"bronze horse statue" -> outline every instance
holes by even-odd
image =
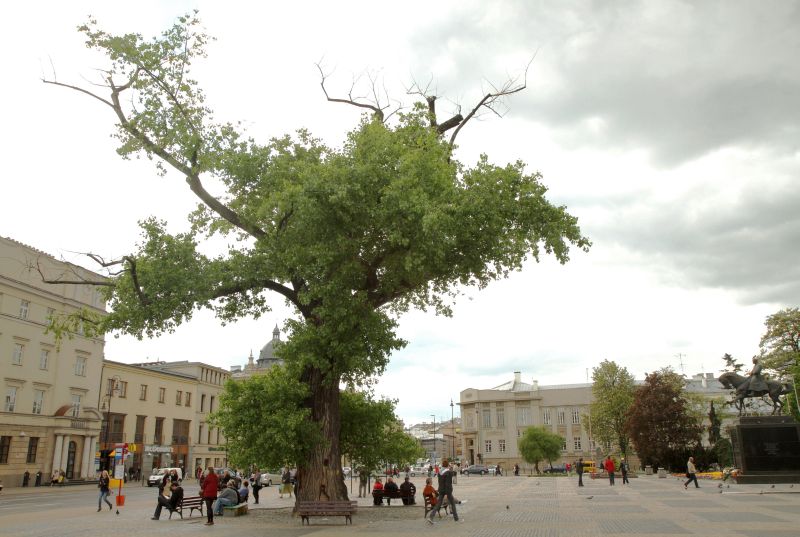
[[[736,393],[733,401],[734,405],[738,410],[741,417],[744,406],[744,399],[748,398],[769,396],[773,404],[773,408],[772,415],[781,414],[783,407],[780,396],[791,392],[791,385],[782,383],[772,380],[765,380],[768,390],[758,390],[754,392],[749,390],[739,390],[738,388],[743,384],[747,382],[749,377],[742,376],[733,372],[725,372],[717,380],[727,389],[736,389]]]

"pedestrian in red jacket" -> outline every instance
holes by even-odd
[[[613,461],[609,455],[604,462],[604,466],[608,474],[611,487],[615,484],[615,474],[614,476],[615,465]]]
[[[217,499],[218,481],[218,477],[213,467],[209,465],[205,474],[201,480],[201,495],[205,501],[207,514],[207,521],[204,525],[214,525],[212,503]]]

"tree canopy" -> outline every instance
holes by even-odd
[[[544,460],[552,461],[560,456],[564,438],[544,427],[529,427],[523,433],[518,442],[518,448],[524,460],[530,464],[534,464],[535,470],[538,474],[540,472],[538,464]]]
[[[766,330],[760,341],[760,348],[764,366],[776,372],[782,380],[792,380],[793,386],[787,398],[791,413],[800,420],[800,410],[798,410],[797,393],[797,385],[800,380],[800,308],[786,308],[766,317],[765,325]]]
[[[142,221],[142,240],[130,254],[104,264],[117,269],[103,285],[112,312],[102,319],[82,313],[89,332],[118,332],[148,338],[176,328],[201,308],[212,309],[223,323],[270,311],[270,294],[276,294],[294,307],[295,317],[286,323],[290,338],[280,349],[291,381],[303,385],[291,388],[290,395],[305,394],[299,405],[322,438],[299,463],[300,499],[315,499],[323,489],[331,499],[347,498],[340,476],[340,384],[362,386],[384,372],[390,355],[406,343],[395,335],[398,315],[414,307],[448,315],[452,299],[463,286],[483,287],[522,268],[524,260],[546,253],[565,263],[572,245],[585,250],[590,246],[566,208],[549,203],[540,173],[527,173],[523,162],[495,166],[485,154],[470,166],[455,157],[455,136],[480,107],[525,87],[509,85],[485,97],[469,114],[438,121],[434,95],[418,94],[419,101],[389,119],[378,106],[363,106],[368,111],[334,148],[302,130],[263,143],[250,138],[236,125],[216,122],[197,81],[191,78],[192,62],[203,57],[209,37],[202,32],[197,14],[188,14],[157,38],[146,40],[140,34],[110,35],[92,21],[81,27],[89,47],[108,56],[98,84],[88,89],[51,79],[46,82],[85,93],[110,108],[117,123],[118,153],[124,158],[143,156],[154,160],[160,173],[178,171],[199,203],[183,233],[169,233],[166,223],[150,218]],[[212,236],[223,237],[228,251],[218,255],[205,255],[197,245]],[[217,196],[205,186],[210,179],[225,192]]]
[[[647,375],[644,385],[638,387],[635,393],[634,402],[628,414],[626,427],[638,455],[643,464],[650,464],[654,466],[667,464],[673,451],[684,450],[699,442],[702,429],[695,411],[686,396],[683,377],[668,368]]]
[[[590,414],[584,422],[586,428],[591,420],[591,433],[596,440],[606,444],[617,445],[623,455],[627,453],[629,443],[629,439],[625,424],[628,412],[634,401],[635,381],[633,375],[628,372],[627,368],[621,367],[613,361],[604,360],[600,365],[594,368],[592,377],[593,381],[592,389],[593,401],[590,406]]]

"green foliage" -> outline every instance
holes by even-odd
[[[709,421],[708,432],[709,443],[713,446],[721,439],[721,428],[722,420],[716,411],[714,404],[714,401],[709,401],[709,410],[708,417]]]
[[[725,363],[725,371],[737,373],[741,373],[742,368],[744,367],[742,363],[738,362],[731,354],[725,353],[722,358]]]
[[[768,316],[765,322],[766,330],[760,341],[760,348],[764,367],[778,373],[779,377],[786,379],[791,379],[796,375],[798,366],[800,366],[800,308],[787,308]]]
[[[623,455],[627,453],[629,440],[625,425],[627,413],[634,400],[635,380],[628,370],[612,361],[604,360],[599,366],[594,368],[592,377],[593,381],[592,389],[593,401],[590,406],[590,415],[584,417],[584,425],[588,431],[589,419],[591,422],[591,431],[595,440],[603,444],[617,445]]]
[[[395,403],[387,399],[375,400],[365,392],[346,390],[341,393],[341,430],[340,443],[342,454],[358,466],[374,471],[386,463],[402,466],[413,462],[425,452],[415,438],[405,433],[394,411]]]
[[[636,389],[634,403],[627,414],[626,429],[643,464],[650,464],[654,466],[669,464],[672,453],[687,449],[700,441],[701,426],[697,416],[694,412],[684,390],[684,382],[681,376],[667,368],[647,375],[644,385]]]
[[[529,427],[524,432],[518,443],[519,451],[525,461],[530,464],[534,464],[537,473],[539,473],[538,463],[544,460],[552,461],[560,456],[564,438],[557,434],[553,433],[545,427]]]
[[[228,458],[233,466],[248,467],[252,464],[262,468],[275,468],[285,466],[296,466],[299,461],[304,460],[308,452],[316,443],[324,441],[316,424],[309,419],[309,410],[303,407],[303,401],[308,395],[308,389],[300,383],[284,367],[272,367],[265,374],[255,375],[242,381],[229,380],[220,396],[218,410],[211,415],[208,421],[209,425],[220,427],[226,437]]]

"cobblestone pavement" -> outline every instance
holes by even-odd
[[[262,505],[252,505],[249,516],[217,518],[214,527],[204,527],[204,517],[150,521],[155,504],[156,489],[128,487],[125,504],[119,515],[108,511],[96,513],[96,487],[74,487],[58,490],[44,489],[7,489],[0,496],[0,536],[28,537],[51,536],[67,537],[228,534],[287,537],[314,536],[379,535],[420,536],[425,534],[476,537],[644,536],[653,537],[695,535],[711,537],[797,537],[800,533],[800,486],[724,485],[721,490],[716,481],[702,481],[700,489],[684,490],[681,480],[643,476],[632,480],[630,485],[622,486],[620,479],[613,488],[604,480],[587,479],[585,488],[577,488],[575,477],[461,477],[455,489],[456,496],[464,502],[459,507],[460,523],[445,516],[432,526],[424,523],[422,506],[371,507],[371,498],[359,499],[359,511],[352,526],[345,526],[343,519],[312,519],[311,526],[302,526],[299,519],[291,516],[292,500],[278,498],[276,487],[262,489]],[[196,484],[189,482],[185,487],[188,496],[195,493]],[[420,491],[422,482],[418,477],[415,481]]]

